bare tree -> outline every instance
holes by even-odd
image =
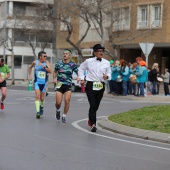
[[[11,73],[12,71],[11,78],[12,80],[11,85],[14,85],[15,83],[14,70],[15,72],[14,67],[14,48],[16,40],[16,37],[19,36],[20,36],[21,32],[19,29],[20,27],[21,21],[16,19],[15,17],[11,17],[11,16],[7,18],[6,19],[4,22],[3,28],[1,29],[0,34],[1,38],[1,42],[6,50],[10,51],[11,55]],[[15,31],[15,35],[14,33]]]
[[[25,39],[25,42],[29,44],[33,52],[35,59],[37,58],[36,52],[35,52],[37,47],[40,47],[42,51],[43,50],[45,49],[49,42],[52,42],[53,34],[53,25],[52,8],[51,0],[49,5],[46,1],[38,1],[38,0],[33,3],[30,3],[30,6],[33,8],[34,14],[33,16],[19,16],[19,17],[22,21],[22,23],[20,29],[24,35]]]
[[[111,58],[116,59],[117,59],[121,44],[124,42],[129,42],[140,37],[145,35],[145,36],[151,33],[151,29],[137,31],[133,31],[136,33],[132,33],[132,30],[130,30],[130,21],[131,23],[130,16],[130,10],[126,0],[98,0],[90,1],[92,0],[87,0],[86,3],[90,5],[87,11],[93,24],[95,29],[99,36],[101,40],[101,44],[105,47],[105,43],[109,41],[111,47],[114,50],[110,51],[106,48],[106,54],[108,54]],[[133,4],[134,0],[128,0],[128,2]],[[132,14],[131,15],[135,14],[131,10]],[[124,33],[124,32],[126,32],[126,37]]]
[[[90,22],[90,18],[88,12],[88,7],[83,4],[80,0],[73,0],[69,1],[55,0],[55,2],[57,9],[57,17],[56,17],[58,25],[59,25],[62,23],[64,23],[66,28],[67,35],[66,37],[66,41],[76,50],[77,50],[79,56],[79,60],[80,64],[83,60],[83,57],[81,48],[81,44],[87,35],[91,25]],[[77,31],[77,28],[81,27],[80,23],[79,23],[79,19],[80,19],[88,25],[84,28],[84,32],[80,35],[79,36],[79,31]],[[74,38],[77,37],[74,35],[77,35],[78,38]],[[78,22],[76,22],[77,20]],[[59,30],[59,27],[58,28]]]

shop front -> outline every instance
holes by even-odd
[[[93,57],[93,50],[91,49],[82,49],[83,60],[85,60],[89,58]],[[79,62],[79,56],[77,50],[73,50],[72,55],[72,61],[76,63],[77,65],[81,64]]]

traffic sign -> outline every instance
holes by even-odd
[[[146,63],[148,66],[148,57],[150,53],[154,46],[154,43],[139,43],[140,46],[146,58]]]

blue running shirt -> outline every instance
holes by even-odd
[[[34,79],[35,77],[34,82],[37,82],[39,84],[45,84],[47,81],[47,71],[40,65],[39,64],[39,60],[35,60],[36,64],[34,67]],[[46,67],[46,62],[41,63],[45,66],[43,67]]]

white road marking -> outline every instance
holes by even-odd
[[[152,103],[155,104],[153,103],[157,104],[156,103],[160,104],[158,103],[163,104],[169,104],[170,102],[166,102],[156,101],[122,101],[116,100],[118,101],[105,101],[107,102],[103,101],[100,103],[111,103],[115,102],[122,103]],[[82,100],[84,101],[79,101],[77,100],[78,103],[88,103],[88,101]]]
[[[136,142],[125,140],[121,139],[108,136],[99,134],[97,133],[90,132],[90,131],[79,126],[78,123],[82,122],[83,121],[87,121],[87,117],[86,119],[82,119],[74,122],[71,124],[76,128],[87,133],[97,136],[110,139],[123,142],[127,143],[131,143],[132,144],[144,146],[153,148],[165,150],[170,151],[170,148],[161,147],[153,145],[144,144]],[[100,116],[102,117],[97,117],[99,118],[97,119],[102,118],[107,116]]]

